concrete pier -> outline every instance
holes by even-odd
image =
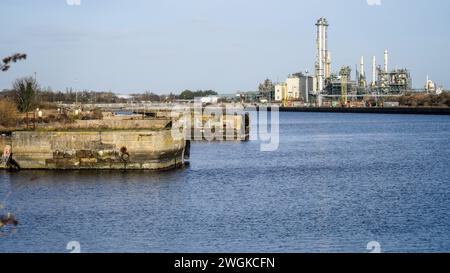
[[[184,166],[186,159],[190,157],[185,139],[174,139],[170,128],[164,129],[102,129],[80,129],[45,131],[17,131],[12,133],[11,137],[2,137],[2,150],[5,144],[12,146],[13,159],[19,164],[22,169],[55,169],[59,170],[92,169],[149,170],[165,170]],[[0,168],[7,167],[0,164]]]

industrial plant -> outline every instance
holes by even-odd
[[[274,89],[270,94],[266,92],[263,94],[260,87],[260,93],[258,97],[268,101],[281,103],[284,106],[333,106],[337,107],[364,106],[363,98],[371,98],[377,101],[381,98],[386,97],[390,97],[401,96],[411,91],[418,92],[425,92],[429,94],[441,94],[443,89],[439,87],[432,81],[428,79],[423,90],[413,90],[412,85],[412,78],[409,70],[405,68],[389,70],[389,54],[388,50],[384,50],[384,63],[378,66],[376,57],[372,56],[371,78],[366,72],[366,65],[364,56],[361,56],[359,65],[357,65],[353,75],[351,66],[344,66],[338,69],[336,74],[332,72],[332,56],[329,48],[328,29],[330,25],[326,18],[321,18],[316,22],[317,32],[316,46],[317,46],[315,69],[313,76],[306,71],[289,75],[286,81],[274,84]]]

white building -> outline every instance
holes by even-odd
[[[314,94],[316,90],[316,86],[317,82],[315,77],[307,76],[303,75],[299,73],[298,74],[290,75],[284,83],[278,84],[275,87],[275,101],[279,102],[283,101],[283,98],[291,101],[300,100],[307,102],[309,101],[309,95]]]
[[[310,98],[311,95],[316,94],[317,88],[316,90],[317,84],[317,79],[316,77],[308,76],[301,76],[300,79],[300,96],[305,102],[309,102]]]
[[[292,100],[296,100],[300,99],[300,88],[301,84],[300,81],[300,77],[295,75],[290,75],[286,81],[287,89],[287,95],[288,99]]]
[[[284,83],[282,84],[276,84],[275,87],[275,101],[280,102],[283,100],[283,94],[284,90],[283,90],[285,85]]]

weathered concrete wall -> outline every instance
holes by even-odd
[[[172,119],[173,124],[177,123],[181,120],[185,122],[184,126],[186,128],[186,138],[195,141],[248,141],[250,132],[250,115],[241,108],[230,108],[228,109],[222,106],[213,106],[194,108],[189,105],[180,105],[180,107],[169,109],[162,108],[152,110],[156,119]],[[135,109],[135,112],[142,114],[149,114],[150,110]],[[208,132],[213,132],[212,134]]]
[[[227,115],[225,114],[214,115],[206,114],[194,114],[189,113],[185,114],[180,114],[179,118],[174,117],[173,125],[183,121],[186,134],[185,137],[190,140],[197,141],[249,141],[250,135],[250,118],[248,114]]]
[[[11,138],[8,137],[8,138],[5,136],[0,136],[0,148],[2,148],[6,146],[7,144],[9,145],[11,141]]]
[[[23,169],[128,169],[137,170],[141,169],[152,170],[168,169],[184,165],[184,152],[186,145],[185,140],[174,140],[170,130],[101,130],[91,131],[87,130],[75,131],[27,131],[13,132],[11,140],[13,157]]]
[[[250,127],[244,123],[244,116],[221,116],[220,118],[216,118],[201,116],[199,117],[192,117],[192,126],[186,130],[186,138],[195,141],[249,141],[249,133]]]
[[[9,136],[1,136],[0,134],[0,148],[2,149],[7,145],[11,145],[11,137]],[[1,150],[1,154],[3,151],[4,150]]]
[[[43,130],[48,131],[60,130],[79,129],[105,129],[118,130],[137,129],[141,129],[160,130],[164,129],[170,125],[170,120],[166,119],[158,119],[144,120],[140,119],[132,120],[130,119],[126,120],[120,117],[116,119],[92,120],[77,120],[73,123],[65,124],[58,123],[48,124],[43,124],[42,128],[38,125],[37,127]]]

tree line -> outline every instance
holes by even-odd
[[[201,90],[193,91],[189,90],[185,90],[180,94],[179,99],[186,100],[191,100],[195,98],[202,97],[215,96],[219,94],[215,91],[211,90]]]
[[[417,94],[413,93],[408,93],[402,96],[398,97],[390,97],[385,99],[385,101],[399,102],[400,106],[413,107],[450,107],[450,92],[444,92],[438,95],[436,94],[429,94],[421,93]]]

